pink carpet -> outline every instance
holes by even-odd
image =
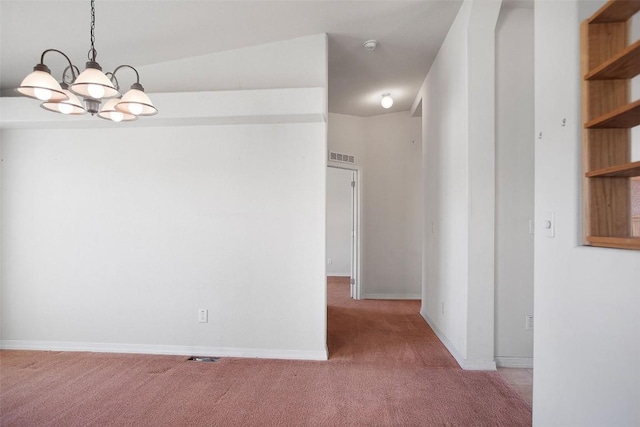
[[[348,285],[336,281],[329,283],[329,362],[313,362],[225,358],[216,363],[192,362],[181,356],[166,356],[20,351],[0,351],[0,408],[1,426],[348,426],[530,426],[532,408],[495,373],[462,371],[418,314],[419,301],[354,301],[348,298]]]

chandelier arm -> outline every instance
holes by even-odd
[[[139,84],[139,73],[133,66],[125,64],[117,67],[116,68],[113,72],[112,75],[115,77],[116,72],[122,68],[129,68],[133,70],[135,72],[136,76],[136,84]]]
[[[105,74],[114,85],[116,89],[116,90],[120,91],[120,87],[119,82],[115,75],[115,72],[107,72]]]
[[[73,79],[74,81],[77,76],[74,70],[78,70],[78,74],[80,73],[79,72],[78,68],[74,65],[72,63],[69,57],[63,52],[59,50],[55,49],[47,49],[42,53],[40,61],[40,64],[44,65],[44,56],[49,52],[56,52],[62,55],[67,60],[69,64],[68,69],[71,69]],[[63,74],[63,81],[64,79],[64,73]],[[66,68],[65,70],[64,72],[66,72]]]
[[[76,76],[80,74],[80,72],[76,65],[70,65],[65,68],[63,72],[62,81],[63,83],[67,83],[67,84],[71,83],[75,80]],[[70,82],[67,82],[66,78],[67,76],[67,71],[71,69],[72,74],[72,78]]]

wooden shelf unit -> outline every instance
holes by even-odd
[[[635,102],[627,104],[607,113],[588,121],[584,126],[586,128],[598,128],[602,129],[615,128],[627,129],[635,126],[640,125],[640,100],[635,101]]]
[[[589,242],[593,246],[602,247],[606,247],[624,249],[633,249],[640,250],[640,238],[631,237],[627,238],[605,237],[588,237]]]
[[[593,246],[640,250],[640,236],[633,236],[632,223],[630,179],[640,176],[640,161],[631,162],[631,128],[640,125],[640,100],[630,100],[630,80],[640,73],[640,40],[629,42],[630,18],[640,11],[640,0],[611,0],[582,24],[582,36],[581,59],[583,79],[582,84],[582,102],[583,132],[582,145],[584,220],[584,244]]]
[[[586,178],[599,177],[636,177],[640,176],[640,161],[636,161],[622,165],[613,166],[591,171],[586,173]]]
[[[632,78],[640,72],[640,62],[638,58],[640,54],[640,39],[637,42],[631,45],[586,75],[584,79],[591,80],[618,79],[625,79]]]
[[[617,23],[626,21],[639,11],[640,11],[640,3],[636,0],[623,0],[621,1],[611,1],[606,4],[599,10],[595,13],[592,16],[588,21],[592,24],[599,23]]]

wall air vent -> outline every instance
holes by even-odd
[[[344,163],[355,164],[355,157],[352,155],[334,152],[335,151],[329,151],[329,161],[338,162]]]

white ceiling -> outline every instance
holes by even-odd
[[[204,1],[148,0],[144,1],[96,0],[96,45],[99,63],[110,57],[136,67],[327,32],[329,39],[329,112],[364,116],[409,110],[419,88],[461,4],[458,0],[401,1]],[[40,55],[46,48],[57,48],[68,54],[73,62],[83,69],[89,47],[90,0],[48,0],[40,1],[18,0],[0,0],[0,88],[4,91],[17,87],[40,59]],[[54,76],[65,67],[60,56],[48,55],[45,62],[53,71]],[[381,109],[379,102],[382,92],[390,92],[396,101],[389,111]],[[361,45],[367,39],[377,39],[379,44],[375,52],[366,51]],[[163,87],[146,87],[147,92],[163,92]]]

